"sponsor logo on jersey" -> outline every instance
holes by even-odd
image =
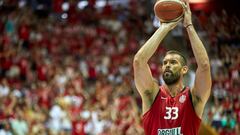
[[[186,99],[186,97],[187,96],[183,95],[179,98],[179,102],[182,103],[184,103]]]
[[[158,129],[158,135],[183,135],[181,132],[181,127],[176,127],[178,128],[164,129]]]

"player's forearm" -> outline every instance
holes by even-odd
[[[152,36],[141,48],[137,53],[138,54],[136,54],[134,59],[140,62],[142,62],[147,63],[147,62],[151,57],[157,49],[163,39],[167,34],[169,30],[160,28],[158,28],[154,34]]]
[[[187,26],[187,30],[189,37],[192,49],[197,63],[199,69],[200,68],[205,69],[210,67],[209,60],[206,50],[202,42],[198,36],[196,32],[194,27],[192,25],[188,27]]]

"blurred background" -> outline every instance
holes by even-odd
[[[133,56],[137,51],[156,30],[159,24],[153,13],[153,6],[156,0],[0,0],[0,135],[144,135],[141,123],[141,99],[134,85],[132,64]],[[211,96],[205,109],[200,135],[218,134],[223,135],[240,135],[240,19],[237,0],[190,0],[191,4],[194,25],[208,52],[211,64],[213,83]],[[154,77],[161,83],[161,61],[165,52],[171,49],[178,50],[186,55],[191,69],[184,80],[191,88],[195,74],[196,64],[185,30],[181,24],[175,29],[169,33],[149,63]]]

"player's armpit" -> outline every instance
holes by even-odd
[[[204,108],[206,103],[205,99],[204,99],[198,95],[195,94],[197,93],[192,92],[195,90],[192,90],[191,93],[192,103],[195,111],[198,117],[201,119],[203,114]]]

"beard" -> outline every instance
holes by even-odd
[[[167,71],[164,71],[163,75],[163,79],[166,84],[169,85],[175,84],[177,81],[178,83],[178,81],[180,78],[180,72],[176,72],[175,74],[171,71],[169,70],[165,70]]]

